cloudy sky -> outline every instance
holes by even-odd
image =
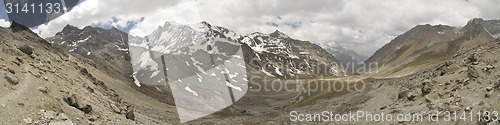
[[[339,45],[356,51],[361,54],[369,56],[396,36],[401,34],[418,24],[441,24],[455,26],[464,26],[468,20],[477,17],[488,19],[500,19],[500,0],[374,0],[255,0],[150,0],[146,2],[138,0],[85,0],[71,11],[48,23],[32,29],[43,37],[51,36],[62,29],[67,24],[83,27],[87,25],[105,27],[117,27],[134,35],[141,36],[151,33],[154,29],[168,21],[175,21],[182,24],[188,24],[206,21],[214,25],[223,26],[243,35],[254,32],[268,33],[279,30],[294,38],[311,41],[316,43],[323,42]],[[5,14],[0,13],[0,26],[9,26],[5,19]]]

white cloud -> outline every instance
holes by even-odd
[[[3,19],[0,19],[0,27],[9,27],[11,25],[10,22]]]
[[[63,27],[68,24],[76,26],[81,28],[82,27],[95,24],[104,24],[112,22],[111,25],[124,27],[126,24],[126,22],[133,21],[137,21],[144,17],[150,17],[154,15],[159,16],[158,12],[163,10],[163,8],[170,8],[179,4],[177,0],[151,0],[147,1],[129,0],[86,0],[75,7],[69,12],[55,19],[44,25],[39,26],[36,30],[41,31],[39,34],[43,37],[49,37],[62,30]],[[113,18],[115,18],[119,21],[113,22]],[[160,16],[167,17],[171,15],[162,15]]]
[[[278,29],[288,34],[292,37],[300,39],[318,42],[326,42],[337,41],[339,45],[353,49],[362,54],[369,55],[385,44],[389,42],[392,37],[388,37],[388,34],[401,34],[419,24],[442,24],[456,26],[462,26],[469,20],[476,17],[485,17],[489,15],[493,18],[500,18],[500,15],[493,15],[495,11],[491,12],[483,6],[479,5],[481,2],[474,4],[473,0],[469,3],[465,1],[449,0],[423,0],[419,1],[409,0],[387,0],[383,1],[375,0],[353,0],[345,1],[339,0],[331,1],[327,0],[311,1],[276,0],[268,1],[240,1],[236,2],[231,0],[206,0],[201,3],[200,12],[203,18],[217,25],[221,25],[240,33],[244,34],[256,31],[267,32],[271,32]],[[485,3],[490,6],[486,8],[500,8],[498,2],[493,0]],[[287,23],[301,22],[299,27],[288,26]],[[267,24],[270,22],[276,23],[279,27],[274,27]],[[486,13],[482,10],[490,12]]]
[[[337,45],[353,49],[364,55],[369,55],[390,41],[394,35],[402,34],[416,25],[423,24],[441,24],[455,26],[464,26],[468,20],[477,17],[497,20],[500,16],[496,13],[500,11],[500,1],[496,0],[416,0],[351,0],[347,1],[341,0],[318,0],[314,1],[300,0],[249,0],[245,1],[225,0],[180,1],[172,1],[156,0],[147,2],[134,0],[87,0],[72,11],[45,25],[41,25],[38,29],[43,37],[51,36],[62,29],[66,24],[70,24],[82,27],[87,25],[109,23],[114,26],[121,27],[126,26],[128,21],[136,21],[144,17],[143,21],[129,32],[135,35],[144,36],[166,21],[175,21],[181,23],[193,23],[205,20],[214,25],[222,26],[233,30],[240,34],[246,34],[254,32],[260,32],[269,33],[279,29],[294,38],[317,42],[327,42],[336,41]],[[112,22],[112,17],[119,21]]]
[[[146,15],[143,21],[139,23],[133,28],[131,30],[129,33],[136,36],[144,36],[150,33],[154,30],[159,26],[163,26],[164,25],[166,21],[176,21],[177,23],[186,24],[191,24],[199,22],[201,22],[200,13],[198,12],[197,5],[195,1],[186,1],[184,2],[179,4],[175,6],[167,8],[161,8],[152,13]]]

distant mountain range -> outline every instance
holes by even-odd
[[[323,49],[331,54],[339,60],[340,60],[344,68],[345,69],[351,72],[357,72],[356,70],[361,67],[364,62],[368,57],[364,56],[359,54],[353,50],[345,48],[341,46],[336,45],[338,46],[331,45],[328,43],[319,43],[317,44],[323,48]]]
[[[93,27],[86,27],[81,29],[68,25],[63,30],[52,37],[46,38],[50,43],[79,57],[85,58],[106,70],[111,74],[124,74],[123,76],[131,76],[135,78],[138,85],[141,83],[155,84],[161,84],[165,82],[162,72],[157,72],[161,63],[161,55],[170,54],[178,55],[181,54],[194,55],[199,54],[196,50],[208,51],[209,45],[211,48],[224,47],[220,43],[225,43],[238,44],[242,49],[246,66],[272,77],[285,78],[297,78],[326,76],[343,76],[348,73],[342,69],[337,68],[337,65],[343,62],[334,55],[344,58],[349,62],[352,60],[360,61],[363,57],[357,56],[349,56],[353,51],[346,50],[338,47],[330,48],[326,48],[332,51],[326,51],[319,45],[314,44],[310,42],[294,39],[279,31],[267,34],[257,32],[246,35],[240,35],[226,28],[212,25],[206,22],[188,25],[178,24],[174,22],[166,22],[163,26],[159,26],[155,31],[143,38],[129,35],[116,29],[105,29]]]
[[[463,27],[456,27],[441,25],[419,25],[396,38],[377,51],[374,55],[369,58],[358,54],[354,51],[338,46],[332,46],[326,43],[314,44],[308,41],[294,39],[279,31],[267,34],[257,32],[245,35],[240,35],[226,28],[212,25],[206,22],[188,25],[178,24],[174,22],[166,22],[163,26],[159,26],[155,31],[143,38],[129,35],[116,29],[105,29],[93,27],[87,27],[80,29],[68,25],[63,30],[47,40],[54,45],[97,64],[111,74],[119,73],[128,78],[133,74],[136,79],[144,79],[135,81],[149,83],[162,82],[162,74],[155,72],[161,62],[160,55],[169,54],[194,54],[196,49],[207,51],[207,44],[216,49],[214,42],[223,40],[239,45],[242,49],[246,65],[269,76],[281,78],[332,76],[341,76],[348,75],[361,66],[359,62],[377,62],[379,69],[377,75],[388,76],[401,76],[412,73],[414,70],[450,57],[455,54],[468,50],[482,44],[492,41],[500,36],[500,20],[489,20],[475,19],[470,21]],[[322,67],[321,63],[332,67]],[[136,50],[141,53],[129,53]],[[337,64],[342,64],[342,68]],[[306,65],[298,65],[302,63]]]

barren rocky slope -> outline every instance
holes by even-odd
[[[14,22],[10,28],[0,28],[0,61],[1,67],[0,74],[2,77],[0,83],[4,87],[0,87],[0,108],[2,124],[119,124],[165,124],[169,121],[174,121],[176,115],[158,115],[158,113],[164,114],[175,111],[175,108],[159,102],[141,93],[130,87],[133,83],[130,81],[125,81],[113,78],[106,73],[96,68],[90,63],[79,59],[64,51],[54,47],[49,43],[29,30],[11,30],[14,29],[27,29],[27,28]],[[173,116],[169,118],[158,117],[160,116]],[[155,110],[154,114],[149,111]]]
[[[430,64],[433,64],[448,59],[453,55],[457,53],[466,51],[482,44],[493,41],[494,37],[489,33],[485,27],[477,18],[468,22],[466,26],[462,28],[459,28],[442,25],[433,26],[429,25],[420,25],[415,27],[402,35],[397,37],[379,50],[365,62],[367,63],[372,62],[377,62],[380,68],[378,73],[374,76],[396,77],[408,75],[421,68],[424,68]]]

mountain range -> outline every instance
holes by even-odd
[[[78,57],[84,57],[96,63],[104,63],[101,68],[112,68],[110,74],[114,74],[119,73],[129,77],[133,73],[137,82],[142,81],[149,84],[155,83],[162,84],[163,72],[156,72],[161,62],[160,56],[167,54],[195,54],[197,49],[206,50],[208,45],[212,45],[213,48],[218,47],[214,44],[206,41],[223,40],[240,45],[243,52],[246,65],[272,77],[288,78],[301,77],[317,77],[323,75],[345,76],[346,72],[342,69],[337,69],[337,64],[342,62],[334,56],[336,55],[345,55],[354,51],[347,51],[341,48],[328,48],[333,51],[326,51],[320,46],[307,41],[303,41],[291,38],[285,34],[279,31],[267,34],[257,32],[246,35],[239,35],[228,29],[217,26],[213,26],[206,22],[202,22],[190,25],[184,25],[173,22],[167,22],[162,26],[160,26],[150,34],[143,38],[129,35],[116,29],[106,29],[91,27],[86,27],[81,29],[68,25],[60,32],[53,37],[45,38],[55,46],[61,48],[74,54]],[[134,68],[130,68],[129,61]],[[352,61],[351,57],[345,60]],[[133,69],[133,71],[127,69]]]
[[[443,25],[418,25],[407,32],[397,37],[374,53],[370,58],[365,61],[367,63],[374,62],[378,63],[377,76],[404,76],[413,73],[419,69],[424,68],[432,64],[451,58],[453,55],[464,52],[471,49],[486,43],[494,41],[498,35],[500,28],[499,20],[485,20],[476,18],[470,21],[463,27],[455,27]]]

